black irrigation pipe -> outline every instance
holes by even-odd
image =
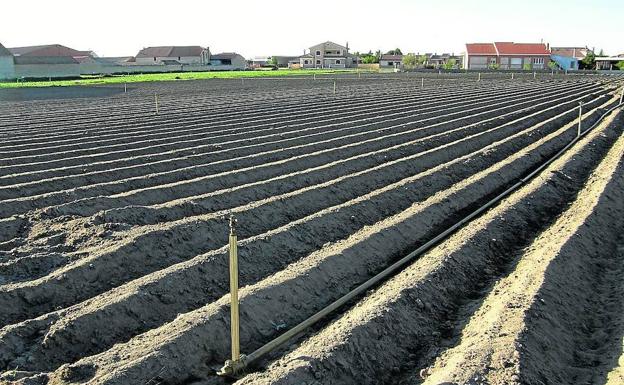
[[[283,334],[262,346],[247,356],[242,355],[239,361],[227,361],[220,374],[235,375],[263,356],[279,347],[290,339],[335,311],[339,309],[352,300],[369,290],[374,288],[380,283],[395,275],[406,265],[452,234],[467,223],[477,217],[509,195],[518,189],[551,164],[598,125],[605,117],[616,109],[624,105],[624,103],[619,103],[602,114],[595,123],[577,136],[568,144],[529,174],[507,189],[450,227],[393,264],[315,314],[297,325]]]

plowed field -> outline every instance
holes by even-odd
[[[214,374],[229,356],[228,218],[232,213],[238,220],[242,351],[249,353],[319,311],[432,238],[533,171],[577,137],[579,102],[583,102],[582,130],[595,126],[539,174],[389,279],[250,367],[240,384],[622,384],[624,323],[624,114],[621,107],[600,117],[618,104],[621,78],[595,76],[524,79],[425,78],[403,74],[390,76],[338,77],[334,94],[334,78],[217,80],[134,85],[97,96],[0,102],[0,383],[39,384],[202,384],[232,382]]]

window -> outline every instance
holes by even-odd
[[[492,57],[491,59],[490,57],[490,65],[495,65],[496,63],[496,58]]]
[[[321,64],[321,61],[320,60],[316,60],[316,64]]]
[[[309,64],[309,61],[308,60],[304,60],[304,64],[307,64],[305,65]]]
[[[340,50],[338,50],[337,53],[338,55],[342,55],[342,51]]]
[[[394,65],[395,64],[391,61],[389,61],[388,64],[390,66]]]
[[[536,64],[544,64],[544,58],[542,57],[536,57],[534,58],[533,59],[533,63]]]
[[[341,64],[341,61],[339,60],[335,60],[335,64]]]
[[[316,51],[316,55],[321,55],[321,52],[320,51]]]
[[[178,57],[178,61],[182,60],[181,59],[181,57]]]
[[[156,57],[155,58],[154,56],[153,61],[156,61]]]

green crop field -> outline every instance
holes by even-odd
[[[83,76],[79,79],[65,80],[39,81],[24,81],[0,82],[0,88],[39,87],[91,85],[163,81],[206,79],[241,78],[272,77],[291,76],[311,76],[314,74],[329,74],[343,72],[348,72],[353,70],[305,70],[301,69],[295,70],[284,69],[280,70],[229,71],[213,72],[191,72],[169,73],[141,74],[102,76]]]

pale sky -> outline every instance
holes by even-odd
[[[100,56],[133,56],[143,47],[159,45],[194,45],[209,46],[212,53],[235,51],[247,57],[278,55],[301,55],[304,49],[327,40],[342,44],[348,42],[351,51],[388,50],[398,47],[404,52],[463,52],[465,42],[513,41],[518,42],[547,42],[554,46],[585,46],[601,48],[608,54],[624,53],[624,0],[522,0],[518,1],[400,0],[370,0],[253,1],[249,0],[211,1],[108,0],[95,2],[82,0],[0,0],[0,42],[7,47],[58,43],[80,50],[93,50]]]

